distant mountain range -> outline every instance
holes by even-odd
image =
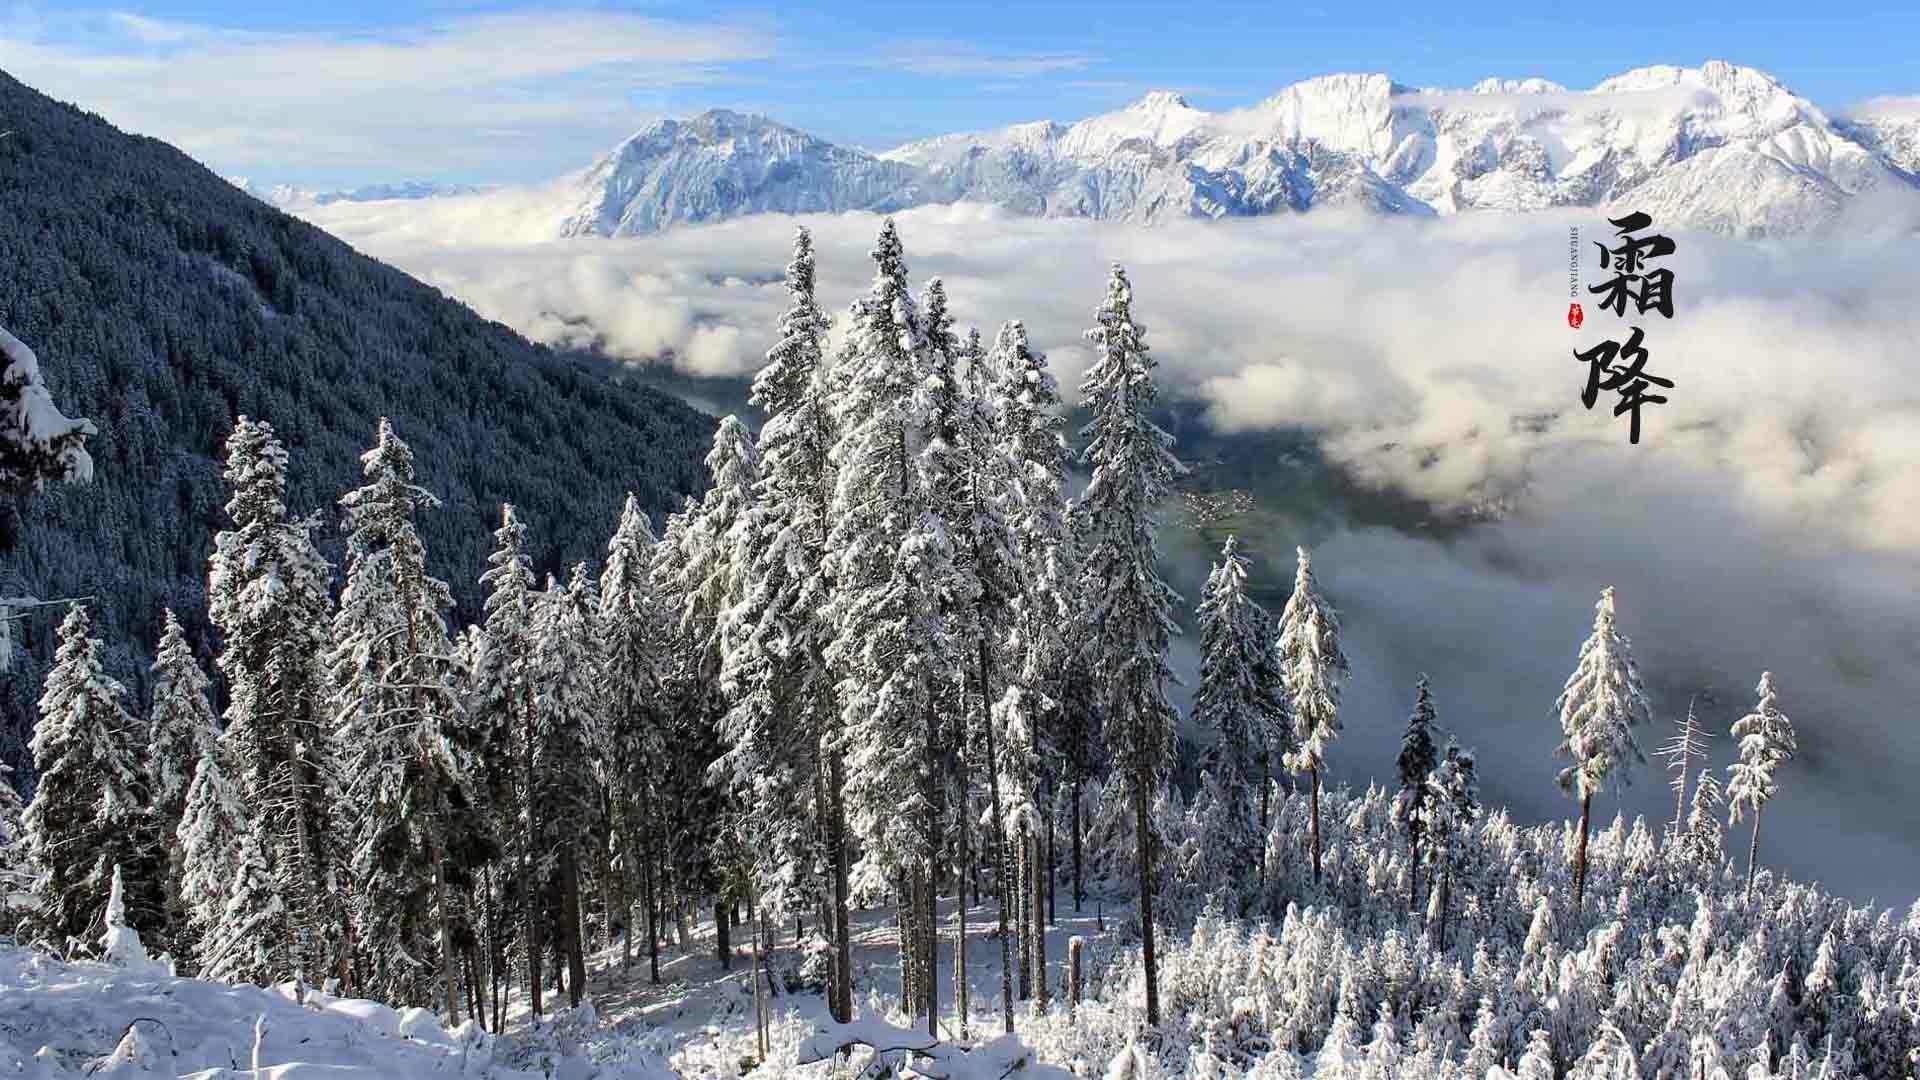
[[[415,180],[376,184],[344,189],[314,189],[285,184],[270,185],[257,183],[245,177],[225,177],[231,183],[259,199],[278,208],[291,211],[313,206],[323,206],[338,202],[361,202],[417,199],[456,195],[478,194],[488,189],[476,185],[446,184]]]
[[[553,235],[623,236],[761,212],[885,211],[960,200],[993,204],[1021,214],[1138,222],[1298,213],[1334,206],[1400,216],[1630,205],[1662,221],[1737,235],[1787,235],[1817,228],[1866,192],[1920,187],[1920,107],[1888,100],[1847,116],[1831,116],[1760,70],[1711,61],[1696,68],[1661,66],[1634,69],[1579,92],[1542,80],[1487,80],[1461,91],[1416,90],[1381,74],[1341,74],[1307,79],[1247,108],[1209,114],[1175,93],[1155,92],[1116,112],[1066,124],[1042,121],[988,131],[938,136],[878,153],[837,145],[764,117],[723,110],[656,122],[550,189]]]

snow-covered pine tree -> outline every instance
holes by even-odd
[[[187,808],[189,791],[200,763],[211,753],[219,733],[209,694],[210,682],[187,643],[182,626],[172,610],[164,613],[164,628],[152,670],[152,700],[149,714],[146,777],[153,828],[165,851],[164,891],[169,935],[166,945],[176,958],[184,961],[188,934],[182,890],[183,847],[169,842],[176,835]]]
[[[1729,767],[1730,779],[1726,788],[1731,823],[1738,823],[1744,810],[1751,810],[1754,821],[1750,845],[1746,892],[1750,897],[1757,864],[1757,848],[1761,809],[1776,791],[1774,771],[1797,753],[1797,739],[1791,719],[1779,709],[1771,671],[1764,671],[1756,687],[1757,701],[1755,709],[1732,725],[1731,735],[1739,741],[1739,760]]]
[[[145,732],[127,709],[125,688],[102,668],[101,641],[92,637],[88,609],[75,602],[60,626],[54,662],[46,676],[30,747],[38,782],[21,821],[30,860],[36,875],[34,931],[44,942],[65,953],[71,942],[85,949],[96,937],[100,904],[109,891],[116,864],[146,872],[158,869],[157,851],[143,850],[149,837],[145,786],[137,751]],[[158,879],[149,879],[138,888],[143,901],[135,910],[135,926],[158,930]]]
[[[649,764],[658,760],[664,748],[659,728],[661,700],[659,651],[665,630],[664,617],[653,590],[650,572],[656,542],[651,525],[636,496],[629,492],[618,526],[608,545],[608,559],[600,578],[598,622],[606,682],[607,742],[604,751],[616,891],[628,931],[623,937],[623,962],[629,960],[634,929],[631,913],[637,888],[645,893],[650,954],[657,982],[657,954],[651,889],[640,889],[646,879],[643,854],[646,826],[654,810],[655,792]]]
[[[1442,757],[1425,776],[1423,797],[1413,802],[1413,814],[1408,823],[1416,825],[1429,850],[1429,860],[1434,868],[1427,914],[1430,927],[1444,947],[1451,904],[1451,891],[1459,850],[1466,846],[1469,833],[1479,812],[1474,753],[1450,741]]]
[[[1126,784],[1137,828],[1137,862],[1149,1026],[1158,1025],[1160,1017],[1152,903],[1155,844],[1150,819],[1153,798],[1163,784],[1171,762],[1177,718],[1166,689],[1175,678],[1167,659],[1171,635],[1178,630],[1170,615],[1180,598],[1159,576],[1152,513],[1183,468],[1169,450],[1173,439],[1153,422],[1155,362],[1132,312],[1133,291],[1123,268],[1114,265],[1095,327],[1085,333],[1096,354],[1081,387],[1092,418],[1084,432],[1091,437],[1082,458],[1093,474],[1078,507],[1086,529],[1081,585],[1085,602],[1076,630],[1105,686],[1105,736],[1119,782]]]
[[[14,783],[12,768],[0,761],[0,896],[31,895],[34,878],[22,824],[25,805]],[[0,907],[0,932],[15,937],[15,913],[10,906]]]
[[[873,256],[877,267],[870,294],[854,305],[849,335],[839,362],[844,401],[838,417],[840,435],[831,455],[837,470],[829,548],[834,557],[835,592],[830,608],[835,634],[825,654],[838,679],[842,721],[839,737],[846,756],[847,825],[864,850],[864,863],[883,880],[908,880],[929,870],[931,800],[929,791],[927,721],[935,706],[937,685],[954,668],[942,590],[950,584],[954,560],[945,522],[931,516],[921,483],[915,395],[927,349],[919,308],[907,288],[907,268],[892,220],[884,222]],[[903,964],[913,966],[911,899],[903,896]],[[906,993],[910,1014],[919,1015],[921,995]]]
[[[551,890],[551,906],[556,912],[554,946],[566,963],[567,987],[571,1006],[578,1006],[584,995],[584,943],[580,915],[580,872],[578,843],[592,830],[597,807],[588,746],[597,720],[599,663],[593,615],[598,603],[584,563],[574,566],[567,586],[551,580],[536,602],[532,657],[533,707],[536,720],[531,787],[525,797],[535,810],[529,817],[539,825],[532,838],[539,865],[536,880]]]
[[[1580,802],[1581,810],[1574,864],[1574,907],[1579,908],[1583,897],[1591,798],[1614,785],[1625,786],[1630,780],[1629,766],[1644,759],[1632,729],[1650,721],[1650,707],[1626,638],[1616,628],[1614,589],[1604,588],[1597,603],[1593,631],[1581,648],[1575,671],[1570,675],[1556,704],[1563,736],[1556,753],[1573,761],[1558,777],[1559,786]]]
[[[1247,594],[1246,560],[1238,553],[1236,539],[1230,535],[1206,582],[1198,612],[1201,647],[1199,682],[1192,707],[1195,722],[1213,735],[1213,743],[1203,762],[1212,810],[1202,819],[1198,848],[1219,878],[1201,883],[1203,890],[1230,898],[1234,915],[1245,915],[1253,898],[1262,843],[1256,832],[1255,784],[1258,776],[1256,745],[1264,719],[1258,674],[1267,640],[1267,615]]]
[[[488,928],[496,1031],[499,1023],[501,1002],[497,979],[505,973],[505,907],[509,897],[519,907],[530,1007],[536,1017],[542,1012],[540,920],[530,898],[534,892],[534,856],[523,794],[532,781],[535,717],[532,703],[533,683],[529,666],[533,650],[533,576],[526,550],[526,528],[510,504],[502,506],[502,524],[494,533],[496,545],[480,583],[488,589],[478,653],[471,663],[465,719],[453,733],[456,749],[474,763],[482,816],[497,852],[500,873],[515,878],[510,890],[503,879],[496,888],[500,903],[489,905],[492,920],[504,925]]]
[[[266,985],[278,981],[285,972],[286,953],[282,935],[290,933],[289,924],[294,921],[269,865],[268,844],[269,825],[260,814],[251,816],[236,840],[233,877],[210,900],[218,907],[219,917],[200,939],[201,978],[223,982],[243,982]]]
[[[417,483],[412,451],[382,417],[373,447],[361,456],[366,484],[342,497],[348,563],[328,659],[331,687],[330,708],[343,768],[342,831],[349,841],[347,864],[353,885],[355,937],[366,993],[399,1006],[432,1003],[439,981],[450,1025],[459,1024],[458,959],[453,946],[455,896],[447,881],[452,836],[466,823],[456,809],[467,804],[446,734],[459,708],[453,680],[453,647],[444,621],[453,601],[447,584],[427,574],[425,550],[415,526],[416,514],[439,507],[439,500]]]
[[[1413,910],[1417,902],[1422,833],[1428,812],[1425,803],[1431,796],[1428,779],[1438,764],[1438,755],[1433,736],[1435,717],[1428,676],[1422,672],[1416,684],[1416,701],[1410,714],[1396,763],[1399,786],[1394,805],[1395,820],[1408,832],[1410,880],[1408,898],[1409,911]]]
[[[779,336],[754,379],[751,400],[765,415],[756,446],[760,466],[751,507],[739,526],[736,557],[744,577],[738,601],[727,614],[728,642],[721,679],[730,706],[721,726],[729,747],[719,766],[731,771],[731,783],[744,793],[742,808],[755,841],[755,881],[762,910],[777,922],[824,906],[831,893],[831,839],[839,834],[836,793],[828,787],[828,744],[838,714],[822,656],[826,631],[819,610],[830,588],[824,572],[833,431],[823,351],[829,320],[815,299],[816,272],[811,233],[799,227],[785,278],[790,302],[778,325]],[[839,1017],[840,986],[837,977],[829,988],[830,1010]]]
[[[1695,781],[1690,811],[1682,837],[1681,849],[1686,859],[1704,879],[1710,879],[1719,872],[1724,857],[1722,828],[1717,815],[1723,800],[1718,781],[1710,769],[1701,769]]]
[[[939,988],[936,940],[938,863],[948,845],[949,797],[964,807],[964,794],[948,790],[962,734],[947,718],[966,715],[968,660],[976,644],[994,628],[978,625],[982,584],[976,572],[1017,574],[1011,539],[994,501],[1006,473],[980,402],[967,392],[959,366],[962,357],[943,282],[936,277],[928,282],[922,302],[920,376],[912,406],[915,487],[922,510],[909,535],[930,555],[918,578],[936,603],[941,622],[923,637],[930,658],[947,666],[930,669],[926,689],[922,764],[928,814],[924,877],[917,882],[918,988],[931,1035],[937,1027]],[[1035,850],[1029,839],[1040,822],[1035,807],[1039,778],[1030,765],[1025,816],[1021,818],[1022,856],[1030,866]],[[1026,738],[1028,762],[1034,761],[1030,729]],[[1018,596],[1017,576],[1004,591]],[[1030,939],[1029,954],[1041,948],[1038,939]]]
[[[17,495],[41,490],[47,481],[88,483],[93,476],[93,462],[85,447],[85,439],[98,433],[94,423],[85,419],[70,419],[61,414],[42,379],[38,361],[33,351],[4,328],[0,330],[0,430],[0,492]]]
[[[185,799],[181,820],[172,836],[179,863],[178,893],[185,923],[175,939],[183,947],[176,957],[184,961],[183,973],[204,972],[207,965],[206,940],[219,929],[231,888],[240,869],[240,839],[250,824],[237,787],[227,775],[224,759],[227,755],[223,739],[204,745]],[[268,937],[275,942],[286,940],[286,929],[282,926],[269,931]]]
[[[1704,756],[1711,733],[1697,722],[1694,699],[1690,697],[1685,718],[1677,723],[1674,735],[1656,751],[1674,775],[1670,784],[1676,795],[1676,814],[1671,827],[1672,834],[1677,837],[1684,833],[1687,807],[1687,791],[1695,760]]]
[[[234,528],[216,534],[208,582],[209,615],[224,640],[218,663],[226,678],[229,699],[224,718],[233,776],[249,811],[261,825],[263,864],[270,870],[293,923],[288,940],[263,944],[279,977],[328,971],[350,985],[347,906],[335,897],[337,846],[332,817],[336,788],[334,748],[322,704],[332,568],[313,545],[314,518],[289,520],[285,503],[287,454],[270,425],[242,416],[228,439],[225,477],[230,494],[226,509]]]
[[[1340,731],[1339,696],[1350,667],[1340,645],[1338,614],[1321,595],[1306,548],[1298,548],[1294,589],[1281,616],[1276,648],[1294,727],[1294,747],[1284,760],[1291,771],[1308,773],[1311,784],[1311,834],[1313,874],[1317,882],[1321,872],[1320,788],[1327,748]]]

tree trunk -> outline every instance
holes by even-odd
[[[1002,956],[1003,1023],[1005,1032],[1011,1034],[1014,1029],[1013,1013],[1012,944],[1009,934],[1009,899],[1007,880],[1008,861],[1005,836],[1004,807],[1000,796],[996,740],[990,713],[991,657],[989,644],[983,637],[977,646],[983,720],[987,749],[987,768],[994,826],[995,884],[999,909],[999,932]]]
[[[1047,925],[1057,925],[1057,868],[1055,850],[1055,827],[1054,812],[1057,808],[1050,800],[1045,848],[1046,873],[1044,878],[1047,892]]]
[[[1749,855],[1749,866],[1745,889],[1745,898],[1750,900],[1757,867],[1757,852],[1758,836],[1760,825],[1760,806],[1754,806],[1754,823],[1750,842]]]
[[[730,970],[731,948],[729,926],[732,905],[724,899],[717,899],[714,908],[714,914],[716,926],[716,955],[722,971]]]
[[[967,1040],[968,994],[966,967],[967,907],[968,871],[973,859],[970,844],[970,809],[971,773],[963,720],[957,758],[959,805],[956,820],[957,863],[954,876],[956,932],[953,951],[954,991],[959,1039]],[[975,897],[977,903],[977,875],[975,881]]]
[[[1017,997],[1023,1002],[1031,997],[1031,963],[1033,955],[1029,924],[1030,906],[1028,901],[1030,892],[1028,851],[1029,836],[1027,823],[1022,821],[1017,837],[1009,837],[1009,850],[1006,864],[1008,869],[1008,888],[1014,909],[1014,928],[1017,953]]]
[[[439,940],[444,972],[449,1030],[460,1025],[460,1003],[456,973],[457,956],[452,941],[452,913],[450,909],[444,864],[437,841],[431,845],[430,855],[435,867],[435,888],[439,919]]]
[[[1263,841],[1269,830],[1269,814],[1272,785],[1272,766],[1269,754],[1263,755],[1262,766],[1262,782],[1260,808],[1260,830]]]
[[[1419,829],[1417,825],[1410,825],[1409,830],[1410,856],[1410,884],[1408,898],[1408,909],[1410,916],[1417,917],[1419,854]]]
[[[642,868],[642,887],[646,909],[646,919],[648,938],[648,952],[650,968],[650,983],[658,986],[660,982],[659,963],[659,937],[656,877],[653,856],[651,835],[643,839]]]
[[[1075,914],[1081,913],[1085,895],[1082,882],[1083,850],[1083,833],[1084,827],[1081,817],[1082,780],[1077,773],[1073,782],[1071,799],[1073,888],[1072,892]]]
[[[834,1019],[841,1023],[850,1023],[852,1018],[851,993],[851,969],[848,908],[849,902],[849,855],[847,849],[845,804],[844,799],[844,763],[841,754],[836,750],[831,753],[829,786],[833,795],[834,921],[834,999],[839,1011]]]
[[[570,1006],[578,1007],[585,993],[586,974],[584,958],[584,935],[580,912],[580,885],[579,862],[574,842],[565,842],[560,849],[560,892],[561,946],[567,966],[567,988]]]
[[[765,1061],[768,1052],[766,1014],[766,1003],[761,982],[762,936],[763,925],[761,921],[757,903],[750,901],[752,912],[752,941],[750,975],[752,983],[756,1033],[756,1044],[759,1061]],[[752,886],[749,882],[749,896],[752,897]]]
[[[1042,864],[1040,840],[1036,834],[1029,842],[1032,888],[1031,894],[1032,910],[1030,922],[1033,945],[1033,961],[1034,997],[1037,1007],[1043,1012],[1048,1006],[1046,935],[1046,923],[1044,906],[1045,890],[1041,874]]]
[[[1317,769],[1310,769],[1311,787],[1311,831],[1312,869],[1315,882],[1319,882],[1321,877],[1322,857],[1319,805],[1320,785]]]
[[[1152,840],[1148,793],[1151,776],[1146,768],[1137,768],[1133,777],[1137,840],[1136,844],[1140,894],[1140,912],[1146,991],[1147,1025],[1157,1029],[1160,1019],[1154,927],[1152,912],[1153,891],[1152,870]]]
[[[1579,824],[1579,833],[1575,857],[1574,892],[1574,905],[1576,912],[1582,907],[1590,816],[1590,806],[1591,794],[1582,796]]]

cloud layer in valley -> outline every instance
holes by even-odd
[[[1641,741],[1650,754],[1693,693],[1719,731],[1746,709],[1761,669],[1773,669],[1804,748],[1766,814],[1762,860],[1903,907],[1920,893],[1920,807],[1902,796],[1920,761],[1913,703],[1920,701],[1920,398],[1911,377],[1920,271],[1910,256],[1920,200],[1889,198],[1840,223],[1841,234],[1787,245],[1678,234],[1674,318],[1617,319],[1584,294],[1586,328],[1568,329],[1568,228],[1581,228],[1584,284],[1600,280],[1593,243],[1611,235],[1599,214],[1465,215],[1436,222],[1315,215],[1217,224],[1181,222],[1151,229],[1020,218],[973,206],[918,209],[898,216],[916,282],[942,275],[963,325],[1022,318],[1070,385],[1088,361],[1082,342],[1111,261],[1127,264],[1164,378],[1223,430],[1304,429],[1352,479],[1450,508],[1499,506],[1502,516],[1446,538],[1355,524],[1254,539],[1262,575],[1281,576],[1295,540],[1316,545],[1316,568],[1342,609],[1355,673],[1337,765],[1348,779],[1386,778],[1417,673],[1431,672],[1445,722],[1482,751],[1487,789],[1526,818],[1568,812],[1553,783],[1554,704],[1604,584],[1618,586],[1622,621],[1664,713]],[[756,364],[786,299],[779,282],[794,219],[762,217],[626,240],[538,241],[538,226],[503,235],[477,199],[405,204],[334,204],[309,215],[340,235],[541,340],[577,344],[590,337],[627,359],[668,355],[690,373],[740,375]],[[1579,407],[1584,370],[1572,355],[1631,323],[1645,327],[1650,370],[1676,382],[1668,404],[1647,407],[1642,444],[1629,447],[1624,419]],[[819,244],[822,302],[836,314],[869,280],[873,216],[807,218]],[[1673,801],[1650,766],[1616,808],[1670,816]],[[1724,733],[1714,746],[1719,766],[1733,753]]]

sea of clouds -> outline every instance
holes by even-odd
[[[1568,229],[1581,229],[1583,284],[1600,281],[1595,242],[1612,234],[1599,211],[1405,220],[1337,215],[1138,227],[1013,216],[979,206],[919,208],[896,216],[916,283],[944,277],[962,326],[1022,318],[1069,388],[1090,359],[1083,341],[1111,263],[1125,263],[1167,387],[1207,403],[1209,422],[1224,430],[1304,429],[1352,480],[1449,507],[1500,505],[1503,515],[1448,538],[1354,525],[1297,538],[1314,545],[1316,572],[1340,607],[1355,675],[1344,708],[1347,735],[1334,754],[1348,780],[1388,779],[1416,674],[1431,673],[1443,721],[1481,751],[1487,792],[1527,819],[1570,811],[1553,782],[1554,706],[1604,585],[1617,586],[1621,622],[1661,709],[1642,742],[1650,757],[1692,695],[1717,731],[1715,766],[1732,759],[1725,726],[1748,708],[1759,672],[1772,669],[1802,745],[1765,814],[1761,861],[1903,908],[1920,893],[1920,802],[1907,796],[1920,764],[1920,389],[1920,261],[1913,258],[1920,198],[1863,199],[1829,234],[1768,243],[1675,232],[1675,317],[1616,318],[1583,293],[1585,328],[1568,328]],[[496,197],[325,206],[308,214],[327,229],[541,341],[586,344],[629,359],[668,357],[691,374],[737,376],[757,366],[786,298],[780,280],[796,218],[759,217],[629,239],[549,240],[553,196],[531,190],[505,215]],[[1650,370],[1676,382],[1668,404],[1647,407],[1641,444],[1629,446],[1625,419],[1579,405],[1585,369],[1572,355],[1632,324],[1645,328]],[[875,216],[806,217],[820,250],[820,298],[836,314],[869,283]],[[1656,762],[1596,811],[1670,817],[1674,806]],[[1744,865],[1746,824],[1728,842]]]

